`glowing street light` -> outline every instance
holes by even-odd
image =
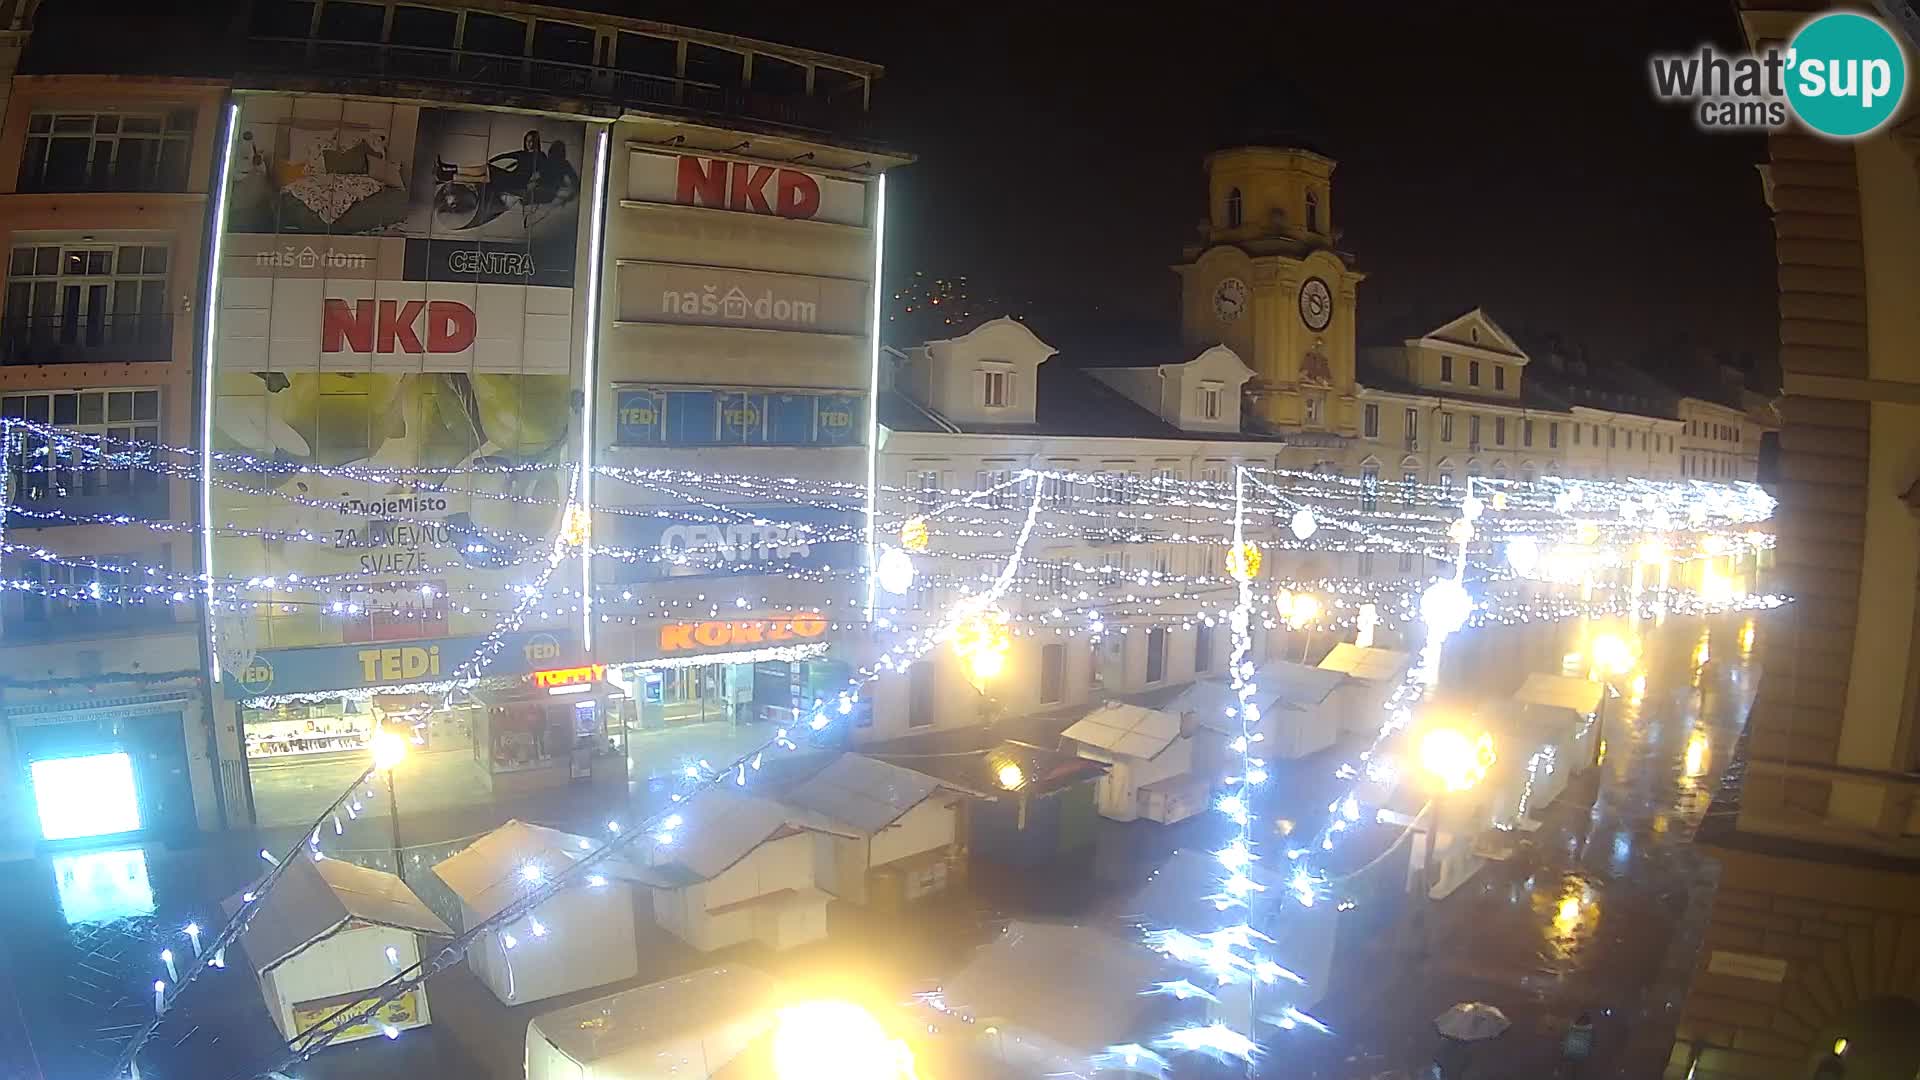
[[[394,775],[397,766],[408,756],[409,740],[399,732],[383,727],[375,728],[371,742],[374,770],[384,775],[389,804],[391,852],[396,876],[405,878]]]
[[[970,679],[977,688],[999,676],[1005,669],[1006,657],[1011,645],[1007,613],[996,608],[989,608],[962,620],[955,626],[950,645],[966,669]]]
[[[1611,634],[1604,634],[1595,639],[1590,647],[1590,656],[1594,669],[1604,676],[1613,677],[1625,676],[1636,667],[1636,658],[1633,650],[1622,637]]]
[[[1418,750],[1421,766],[1442,785],[1446,792],[1460,792],[1472,789],[1483,779],[1496,759],[1491,733],[1482,732],[1475,738],[1453,728],[1435,728],[1423,733]]]
[[[891,1036],[868,1010],[852,1002],[841,1000],[821,1000],[795,1004],[779,1011],[772,1041],[773,1077],[777,1080],[912,1080],[916,1076],[913,1054],[905,1042]]]

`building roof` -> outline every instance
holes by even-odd
[[[1084,1060],[1084,1056],[1137,1035],[1143,1018],[1163,1008],[1166,999],[1141,993],[1157,979],[1171,978],[1172,966],[1142,945],[1081,925],[1015,921],[973,953],[969,961],[938,987],[943,1006],[981,1024],[994,1023],[1008,1029],[1034,1031]]]
[[[1283,660],[1270,660],[1258,668],[1253,677],[1256,689],[1253,702],[1264,711],[1275,707],[1302,710],[1319,706],[1348,677],[1344,672],[1308,666]],[[1168,706],[1169,711],[1193,713],[1198,722],[1214,730],[1238,729],[1228,716],[1228,710],[1238,708],[1238,698],[1228,679],[1215,679],[1195,683]]]
[[[1343,642],[1338,644],[1318,665],[1322,669],[1342,672],[1354,679],[1370,682],[1396,680],[1402,677],[1411,665],[1410,654],[1381,648],[1365,647]]]
[[[787,808],[767,799],[733,792],[723,788],[710,788],[680,804],[681,827],[673,832],[670,843],[645,838],[647,868],[640,872],[640,879],[656,887],[677,888],[717,877],[770,839],[801,830],[789,820],[795,816]]]
[[[869,835],[880,832],[939,790],[941,783],[924,773],[855,753],[843,753],[812,776],[781,794],[778,801],[790,807],[818,815],[828,822]]]
[[[1092,711],[1062,732],[1062,737],[1125,756],[1143,759],[1154,759],[1181,735],[1181,720],[1179,714],[1122,703],[1108,703]]]
[[[1531,673],[1515,693],[1513,699],[1524,704],[1533,704],[1570,709],[1582,715],[1594,714],[1599,708],[1604,690],[1601,684],[1589,679],[1541,673]]]
[[[545,876],[562,872],[598,845],[585,837],[515,819],[484,835],[463,850],[433,866],[433,871],[461,901],[483,919],[516,901],[531,884],[523,875],[524,867],[537,866]],[[610,857],[595,865],[606,876],[632,881],[642,880],[641,870],[624,858]]]
[[[257,972],[265,971],[351,920],[420,933],[451,935],[452,931],[395,875],[335,859],[317,859],[305,853],[289,866],[263,899],[241,939],[248,959]],[[230,897],[223,905],[230,915],[242,906],[243,897]]]
[[[996,737],[985,728],[954,729],[937,749],[917,746],[914,753],[868,753],[930,775],[945,786],[983,800],[995,800],[1013,793],[1042,798],[1105,775],[1108,766],[1075,754]],[[1019,785],[1009,788],[1002,774],[1010,767],[1018,769]]]
[[[781,985],[769,975],[745,966],[727,965],[702,970],[612,994],[540,1015],[529,1023],[529,1032],[546,1040],[575,1062],[586,1066],[638,1045],[679,1042],[704,1029],[724,1026],[771,1027],[782,998]],[[705,1060],[697,1070],[703,1074],[723,1063]]]
[[[1356,382],[1367,389],[1389,393],[1426,397],[1477,405],[1556,412],[1570,412],[1570,404],[1547,387],[1537,383],[1531,365],[1521,380],[1519,397],[1506,397],[1468,392],[1452,386],[1442,387],[1423,386],[1374,364],[1362,361]]]

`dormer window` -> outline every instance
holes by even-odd
[[[1013,397],[1013,372],[1006,368],[985,368],[980,371],[981,403],[985,408],[1006,408],[1011,405]]]
[[[1208,421],[1219,421],[1222,417],[1222,398],[1223,384],[1209,381],[1201,383],[1199,387],[1199,414],[1201,419]]]
[[[1305,199],[1305,213],[1306,231],[1316,234],[1320,232],[1319,216],[1320,206],[1318,194],[1313,190],[1308,190]]]
[[[1240,189],[1236,187],[1230,189],[1226,196],[1225,213],[1226,228],[1236,229],[1241,227],[1243,222],[1243,202]]]

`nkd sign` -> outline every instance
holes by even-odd
[[[322,306],[322,352],[432,354],[461,353],[472,347],[477,333],[477,319],[474,309],[457,301],[346,300],[326,297]]]
[[[635,147],[629,159],[627,199],[634,201],[692,206],[741,213],[860,226],[867,224],[867,183],[799,169],[775,163],[762,163],[690,154],[665,154]]]

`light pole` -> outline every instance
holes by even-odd
[[[1601,759],[1601,749],[1605,741],[1607,700],[1610,694],[1617,693],[1612,686],[1611,679],[1626,675],[1636,667],[1636,658],[1632,647],[1620,637],[1610,633],[1599,636],[1590,645],[1590,668],[1599,674],[1603,690],[1596,720],[1597,729],[1594,744],[1593,764],[1597,766]]]
[[[403,735],[381,727],[373,734],[372,745],[375,771],[384,774],[389,806],[392,854],[396,875],[404,881],[405,871],[402,856],[394,773],[400,762],[406,758],[408,751],[408,741]]]

